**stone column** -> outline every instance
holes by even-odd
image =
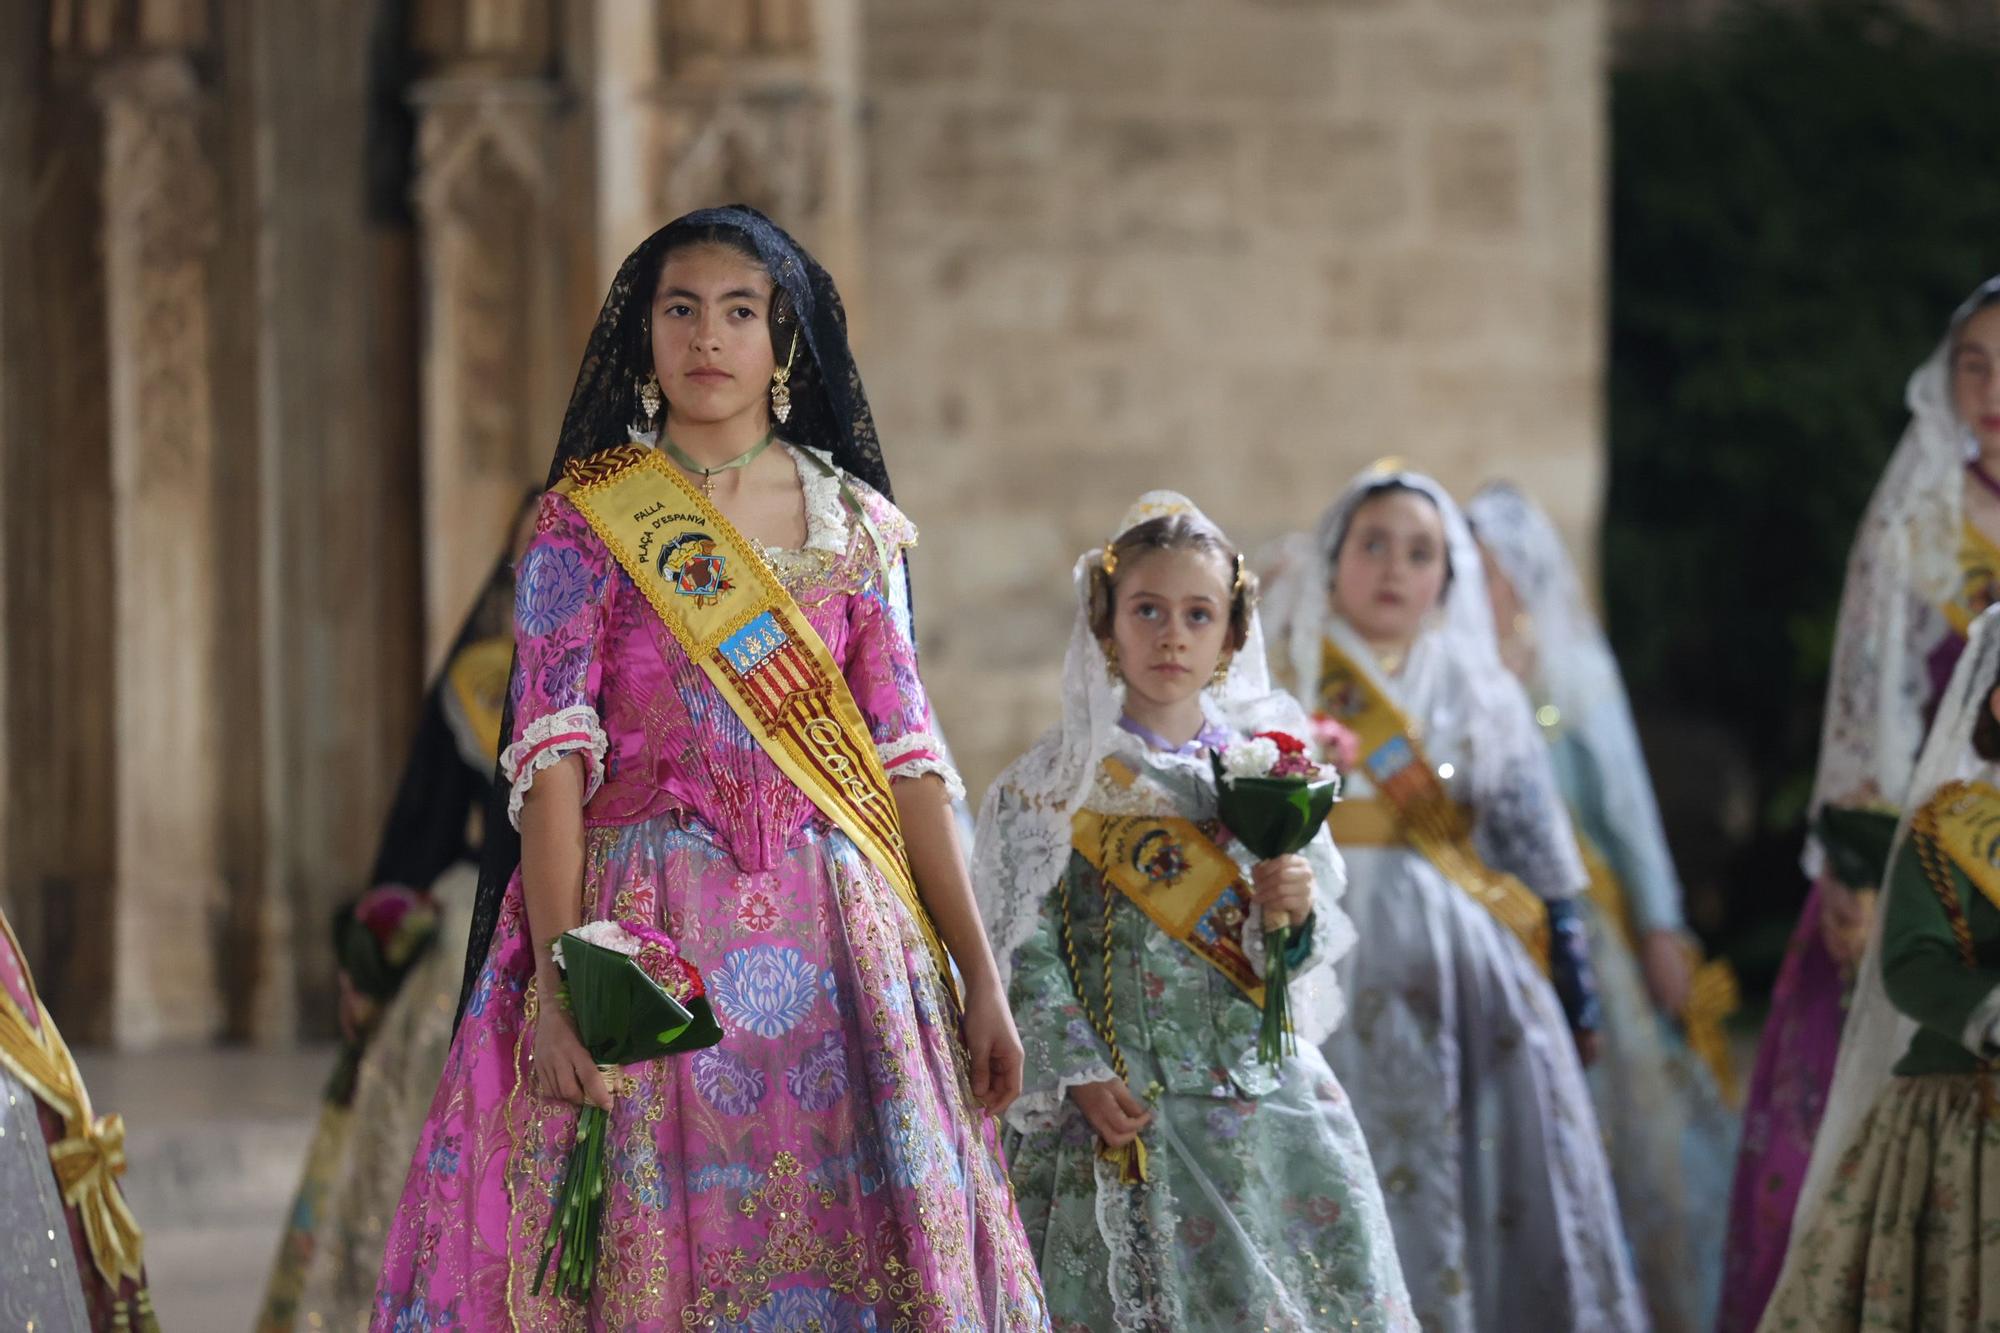
[[[599,212],[597,259],[602,280],[649,231],[691,209],[734,201],[759,207],[800,238],[835,274],[852,311],[859,279],[857,0],[606,0],[598,12],[593,73]]]
[[[609,219],[625,236],[616,258],[653,227],[694,208],[737,201],[761,208],[800,239],[834,274],[851,306],[859,290],[858,10],[851,0],[660,0],[650,14],[654,59],[647,77],[635,78],[628,105],[606,102],[599,114],[624,123],[600,139],[620,146],[621,157],[600,162]],[[643,26],[635,18],[631,34],[605,33],[600,44],[639,42]]]
[[[552,455],[568,373],[555,367],[573,356],[559,316],[563,260],[559,228],[551,215],[551,148],[559,102],[554,86],[545,79],[469,72],[426,81],[413,94],[420,116],[416,197],[420,234],[424,315],[422,359],[426,662],[435,668],[491,565],[526,485],[541,483]]]
[[[222,622],[215,592],[214,439],[210,382],[209,269],[216,236],[216,180],[203,141],[206,99],[186,58],[161,54],[122,61],[100,70],[95,86],[104,119],[104,264],[110,355],[112,519],[100,538],[112,551],[117,642],[114,656],[115,839],[113,1035],[127,1045],[207,1038],[218,1028],[220,1004],[211,939],[212,918],[223,902],[217,831],[221,718],[212,676]]]
[[[40,38],[27,7],[15,7],[0,15],[0,111],[0,493],[15,494],[10,464],[14,451],[25,447],[24,410],[26,386],[21,373],[31,329],[19,284],[26,271],[28,210],[23,206],[31,181],[31,159],[28,149],[35,83],[31,59]],[[13,801],[13,768],[21,757],[10,747],[12,709],[0,706],[0,909],[20,932],[25,885],[15,830],[19,816]],[[0,635],[10,625],[13,522],[6,504],[0,504]],[[8,653],[0,650],[0,701],[11,698]],[[39,912],[35,911],[31,933],[39,935]]]

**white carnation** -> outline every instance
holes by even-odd
[[[641,941],[625,930],[616,922],[608,919],[591,921],[566,932],[551,944],[551,956],[559,967],[563,966],[561,948],[562,938],[573,936],[587,944],[629,956],[636,956],[641,950]]]
[[[1241,741],[1227,748],[1223,756],[1224,775],[1230,779],[1266,777],[1279,761],[1280,750],[1274,741],[1259,737]]]

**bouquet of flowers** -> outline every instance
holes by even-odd
[[[395,996],[409,972],[434,944],[438,931],[438,912],[429,896],[402,884],[381,884],[334,916],[335,957],[348,985],[361,996],[363,1016],[359,1027],[346,1038],[325,1096],[335,1106],[346,1106],[352,1098],[363,1048],[380,1007]]]
[[[711,1009],[699,971],[682,957],[670,936],[639,923],[599,920],[565,932],[551,947],[581,1042],[601,1068],[644,1061],[715,1045],[723,1035]],[[595,1277],[607,1183],[608,1112],[588,1104],[579,1113],[575,1135],[532,1291],[539,1295],[559,1242],[561,1250],[555,1278],[555,1294],[579,1300],[587,1295]]]
[[[1312,760],[1302,739],[1280,732],[1262,732],[1215,757],[1219,816],[1240,842],[1261,861],[1292,854],[1306,846],[1326,820],[1341,788],[1339,775]],[[1289,965],[1286,956],[1293,925],[1280,913],[1265,917],[1265,1003],[1258,1047],[1258,1057],[1274,1067],[1297,1048],[1289,1014]]]

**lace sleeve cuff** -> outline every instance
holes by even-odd
[[[1996,985],[1973,1010],[1961,1036],[1961,1043],[1977,1057],[1990,1060],[2000,1049],[2000,1012],[2000,985]]]
[[[966,793],[961,777],[944,755],[943,745],[931,732],[916,732],[877,746],[886,775],[891,779],[918,777],[934,773],[944,778],[949,800],[955,803],[965,799]]]
[[[509,781],[508,818],[518,831],[520,813],[524,798],[536,775],[573,752],[584,754],[586,772],[585,805],[602,786],[608,741],[595,708],[579,704],[533,720],[523,731],[520,739],[505,750],[500,759],[503,776]]]
[[[1072,1071],[1058,1078],[1053,1088],[1025,1090],[1005,1112],[1008,1124],[1018,1132],[1029,1133],[1052,1126],[1060,1113],[1071,1087],[1111,1080],[1117,1076],[1109,1066],[1100,1063]]]

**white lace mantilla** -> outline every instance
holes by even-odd
[[[1934,353],[1912,374],[1905,392],[1910,419],[1864,514],[1851,549],[1837,622],[1811,807],[1815,814],[1822,805],[1897,807],[1904,799],[1925,734],[1925,708],[1930,690],[1927,656],[1950,629],[1937,608],[1954,593],[1958,577],[1965,466],[1978,447],[1952,405],[1949,360],[1959,326],[1984,287],[1958,311]],[[1824,863],[1816,841],[1809,838],[1802,863],[1808,875],[1818,875]]]
[[[1525,632],[1534,647],[1533,678],[1522,683],[1555,711],[1556,724],[1570,733],[1588,756],[1600,788],[1596,795],[1606,824],[1619,832],[1626,856],[1620,866],[1629,903],[1641,930],[1683,929],[1682,891],[1668,846],[1649,771],[1617,663],[1559,533],[1542,509],[1511,484],[1496,481],[1482,488],[1465,508],[1479,544],[1513,586],[1530,623]]]
[[[535,719],[524,728],[521,738],[504,751],[500,760],[502,772],[510,784],[508,819],[518,831],[522,803],[537,774],[573,753],[585,754],[586,786],[582,801],[586,806],[604,782],[604,762],[610,745],[596,709],[584,703]]]

